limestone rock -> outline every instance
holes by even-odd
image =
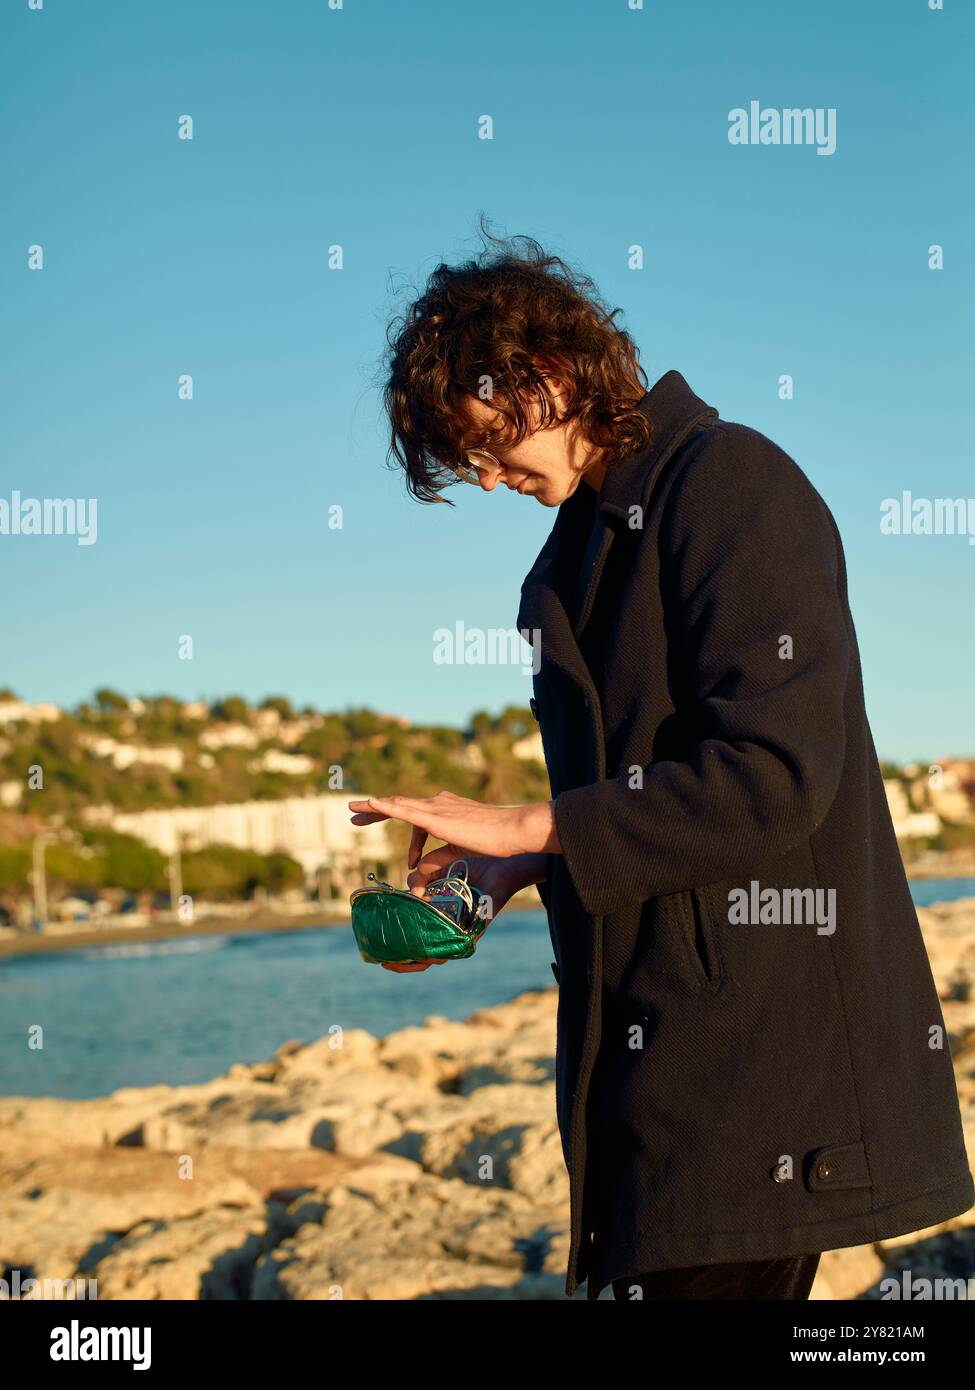
[[[562,1299],[569,1244],[568,1183],[555,1116],[554,1057],[557,991],[527,993],[459,1022],[436,1017],[381,1039],[338,1025],[313,1042],[286,1041],[269,1060],[232,1065],[224,1075],[194,1086],[126,1088],[94,1101],[0,1098],[0,1266],[47,1278],[95,1277],[101,1299]],[[914,1277],[975,1277],[975,1215],[968,1213],[942,1226],[879,1244],[826,1252],[811,1295],[815,1300],[878,1298],[881,1280],[909,1269]],[[919,912],[945,1016],[970,1157],[975,1167],[975,899]]]

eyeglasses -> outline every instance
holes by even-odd
[[[453,470],[461,481],[478,484],[486,477],[490,477],[494,472],[503,469],[504,465],[487,449],[480,448],[467,450],[467,462],[453,465]]]

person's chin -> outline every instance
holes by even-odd
[[[583,477],[580,475],[575,478],[564,488],[559,490],[552,496],[544,500],[544,504],[548,506],[559,506],[573,496],[577,490]],[[539,498],[540,501],[544,499]]]
[[[564,498],[557,496],[553,498],[547,491],[539,491],[526,494],[541,505],[547,507],[551,507],[560,505]]]

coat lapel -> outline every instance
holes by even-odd
[[[516,626],[528,643],[540,645],[542,657],[557,666],[593,696],[591,678],[574,635],[570,614],[562,596],[570,579],[565,570],[566,563],[577,557],[586,535],[580,528],[580,518],[585,500],[580,488],[560,507],[552,530],[522,586]]]

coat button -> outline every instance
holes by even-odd
[[[828,1160],[824,1158],[819,1161],[816,1166],[815,1173],[816,1177],[821,1180],[825,1180],[830,1176],[831,1170]]]

